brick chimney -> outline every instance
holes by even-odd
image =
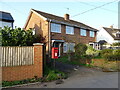
[[[69,20],[69,14],[65,14],[64,17],[65,20]]]
[[[113,29],[113,25],[111,25],[110,28]]]

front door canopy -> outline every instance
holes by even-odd
[[[52,40],[52,43],[56,42],[60,43],[64,43],[66,41],[62,40]]]

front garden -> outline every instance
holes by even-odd
[[[120,67],[120,50],[114,50],[110,49],[98,50],[93,49],[91,46],[82,44],[77,44],[75,47],[75,52],[70,51],[64,56],[63,56],[57,60],[60,62],[71,64],[79,65],[83,65],[89,67],[98,67],[102,69],[104,71],[118,71],[120,70],[119,65]]]

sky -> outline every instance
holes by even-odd
[[[23,28],[27,19],[28,16],[31,8],[42,11],[44,12],[53,14],[59,16],[63,17],[66,13],[70,14],[70,19],[75,20],[79,22],[81,22],[90,26],[97,29],[101,29],[101,27],[110,27],[112,25],[116,28],[118,28],[118,1],[120,0],[58,0],[29,0],[31,1],[25,0],[0,0],[0,11],[5,11],[11,13],[11,14],[15,20],[14,25],[15,26]]]

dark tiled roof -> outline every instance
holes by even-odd
[[[103,27],[103,29],[104,29],[116,40],[120,40],[120,38],[116,37],[113,33],[115,33],[120,32],[120,29],[110,28]]]
[[[62,22],[68,23],[69,24],[73,24],[78,26],[82,28],[84,28],[90,30],[98,31],[98,30],[89,26],[79,22],[72,20],[66,20],[62,17],[51,14],[50,14],[36,10],[32,9],[34,11],[46,18],[59,21]]]
[[[100,40],[98,43],[102,45],[103,44],[108,43],[104,40]]]
[[[14,20],[11,14],[7,12],[0,11],[0,20],[4,21],[13,22],[14,22]]]

